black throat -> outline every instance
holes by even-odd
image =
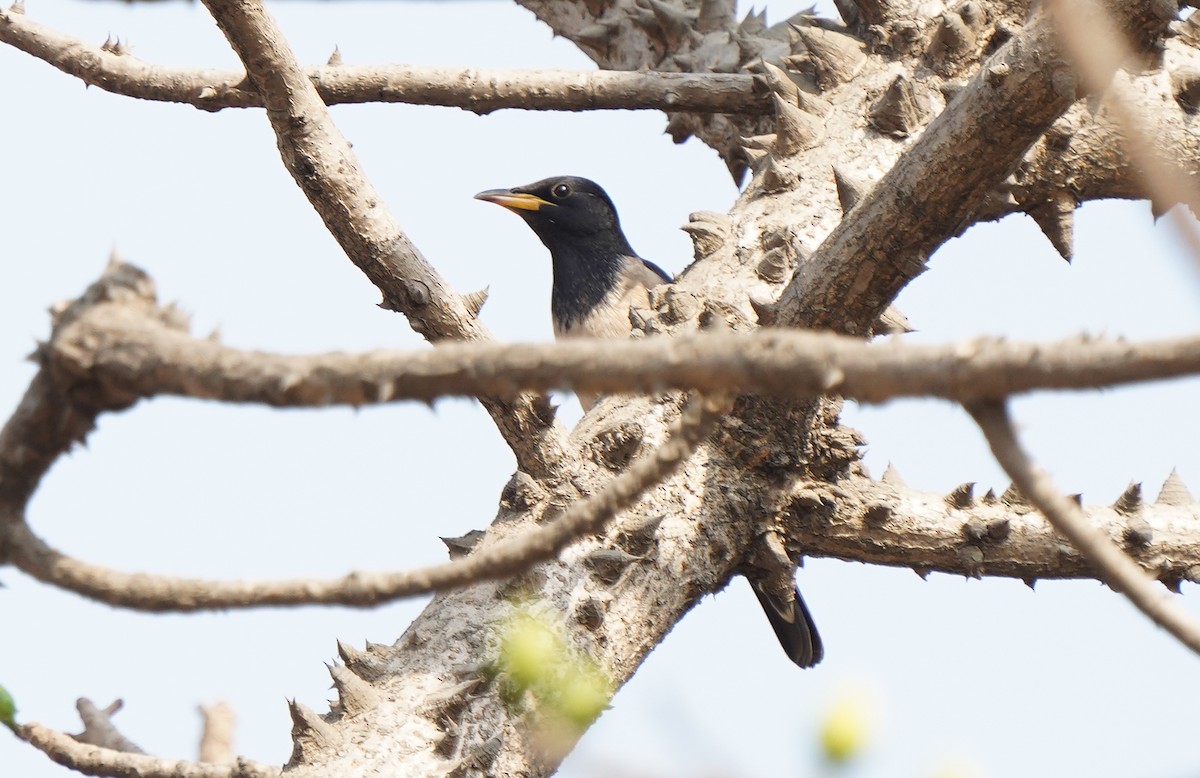
[[[552,314],[557,325],[566,330],[581,321],[597,307],[620,282],[622,269],[628,258],[637,256],[621,232],[604,230],[585,237],[573,236],[545,236],[543,241],[552,254],[553,282],[551,301]]]

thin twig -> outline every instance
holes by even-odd
[[[112,605],[153,612],[175,612],[282,605],[335,604],[364,607],[411,596],[457,588],[480,581],[508,577],[550,558],[579,538],[600,529],[613,516],[635,503],[640,495],[673,473],[705,438],[728,407],[727,403],[697,398],[688,403],[665,443],[637,460],[598,491],[571,504],[560,516],[540,527],[485,544],[468,557],[439,565],[398,573],[355,573],[329,580],[298,579],[263,582],[219,581],[120,572],[71,558],[46,545],[23,521],[0,525],[11,564],[39,580]]]
[[[77,742],[70,736],[36,723],[30,723],[18,727],[17,732],[20,737],[46,754],[54,762],[86,775],[114,778],[275,778],[281,774],[280,768],[258,763],[242,758],[233,764],[223,765],[205,764],[183,760],[173,760],[142,754],[128,753]]]
[[[965,405],[982,430],[996,459],[1025,497],[1095,566],[1098,577],[1113,589],[1124,594],[1138,609],[1196,653],[1200,653],[1200,624],[1176,602],[1174,598],[1107,537],[1088,524],[1079,506],[1055,489],[1048,476],[1034,465],[1019,445],[1005,402],[994,401]]]
[[[768,90],[751,75],[724,73],[523,70],[392,65],[331,65],[304,69],[326,105],[374,102],[456,107],[482,115],[502,108],[541,111],[652,110],[736,114],[769,114],[772,109]],[[262,107],[263,101],[242,72],[152,65],[128,53],[99,46],[41,25],[21,14],[0,10],[0,40],[45,62],[67,74],[112,93],[140,99],[189,104],[207,111],[234,108]]]

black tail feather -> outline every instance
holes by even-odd
[[[792,662],[802,668],[812,667],[821,661],[824,654],[822,642],[812,618],[798,590],[794,588],[794,598],[788,603],[762,589],[759,585],[752,582],[752,586],[774,631],[783,649]]]

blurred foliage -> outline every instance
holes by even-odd
[[[535,603],[517,604],[499,630],[499,652],[491,674],[501,686],[501,696],[511,707],[533,711],[539,729],[545,737],[572,742],[594,721],[607,706],[612,694],[611,682],[596,661],[571,647],[549,617],[537,609]]]
[[[16,730],[17,726],[15,719],[16,708],[14,700],[6,688],[0,685],[0,722],[12,730]]]

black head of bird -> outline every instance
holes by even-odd
[[[580,177],[560,176],[513,188],[489,190],[475,194],[476,198],[500,205],[521,216],[551,253],[553,267],[552,314],[557,336],[576,335],[615,337],[629,335],[630,294],[670,282],[670,276],[655,265],[638,257],[623,233],[615,207],[606,192],[594,182]]]

